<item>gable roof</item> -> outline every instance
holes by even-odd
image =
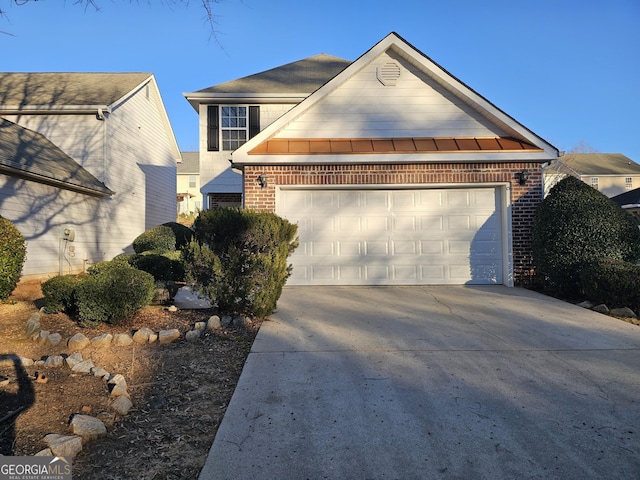
[[[197,111],[199,102],[215,100],[266,97],[285,98],[293,98],[299,101],[316,90],[351,64],[350,61],[326,54],[320,54],[245,77],[223,83],[190,93],[183,94]]]
[[[177,164],[177,174],[199,174],[199,152],[181,152],[182,158],[182,162]]]
[[[547,169],[547,173],[566,173],[568,169],[574,174],[580,176],[628,175],[640,175],[640,165],[636,163],[624,155],[618,153],[614,154],[600,153],[582,153],[580,154],[566,154],[562,156]]]
[[[5,113],[11,109],[21,110],[30,107],[61,107],[110,105],[119,100],[151,77],[152,73],[0,73],[0,109]]]
[[[54,144],[41,134],[25,128],[5,119],[0,117],[0,172],[13,176],[17,176],[71,190],[91,195],[106,196],[114,194],[112,191]]]
[[[297,121],[312,108],[321,103],[358,73],[375,64],[384,55],[399,59],[428,82],[463,104],[468,111],[503,134],[478,139],[460,138],[417,138],[413,136],[381,140],[403,140],[407,146],[410,140],[415,147],[407,151],[392,146],[381,152],[384,156],[370,156],[360,161],[377,162],[441,161],[513,161],[517,159],[544,162],[556,159],[558,152],[556,148],[508,115],[445,70],[394,32],[392,32],[329,81],[267,127],[233,153],[233,163],[238,165],[249,164],[298,162],[311,163],[336,163],[357,161],[362,151],[323,152],[328,158],[323,158],[323,153],[297,152],[296,158],[281,156],[282,151],[269,153],[270,142],[287,140],[289,145],[299,145],[298,141],[317,140],[316,138],[299,138],[298,132],[293,128],[282,134],[289,125]],[[509,140],[510,148],[486,150],[479,146],[478,140],[496,143]],[[339,140],[376,142],[380,138],[368,138],[351,134]],[[437,144],[440,139],[449,149],[417,148],[416,139],[422,145]],[[339,99],[347,99],[344,104],[340,104],[344,111],[348,108],[349,96],[343,96]],[[460,148],[460,143],[469,142],[473,149]],[[398,88],[393,95],[408,95]],[[429,151],[429,157],[415,156]],[[286,134],[293,134],[290,138],[284,138]],[[268,142],[265,149],[263,142]],[[384,84],[379,75],[378,80]],[[385,68],[387,64],[379,66]]]

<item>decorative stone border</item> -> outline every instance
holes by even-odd
[[[69,355],[51,355],[39,360],[13,356],[0,359],[0,366],[13,365],[17,359],[23,367],[36,366],[47,368],[61,368],[68,365],[72,372],[88,374],[101,378],[106,382],[109,390],[109,398],[108,407],[117,415],[126,416],[133,406],[124,376],[120,374],[111,374],[102,367],[94,365],[90,359],[84,360],[80,351],[88,347],[99,348],[124,347],[134,343],[163,345],[171,343],[179,339],[181,335],[178,329],[163,330],[156,332],[144,326],[132,334],[100,334],[90,339],[81,333],[76,333],[66,341],[67,350],[75,352]],[[71,418],[70,427],[73,435],[49,434],[43,438],[47,447],[35,455],[40,456],[69,456],[73,458],[82,451],[83,445],[90,440],[106,435],[106,427],[100,419],[89,415],[74,413]],[[200,338],[205,330],[213,331],[230,325],[247,326],[250,322],[247,318],[213,315],[206,321],[196,322],[192,330],[186,331],[185,340],[193,342]],[[42,345],[58,346],[62,343],[63,337],[58,333],[42,330],[40,322],[42,314],[36,311],[26,322],[25,331],[28,337]],[[177,311],[176,306],[170,306],[168,311]]]

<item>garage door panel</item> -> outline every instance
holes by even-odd
[[[289,284],[340,284],[344,285],[502,283],[502,230],[499,193],[493,188],[473,188],[469,189],[369,190],[280,190],[276,212],[299,226],[300,245],[291,258],[293,269]]]

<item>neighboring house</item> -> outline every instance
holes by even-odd
[[[27,240],[27,257],[23,270],[23,279],[45,278],[57,274],[83,271],[90,264],[111,258],[123,252],[132,252],[131,242],[148,228],[175,219],[176,166],[180,153],[154,77],[151,73],[0,73],[0,214],[14,223]]]
[[[393,32],[352,63],[324,56],[302,60],[319,66],[310,70],[318,84],[302,90],[305,69],[292,70],[296,63],[222,85],[186,96],[200,111],[201,144],[224,140],[225,119],[220,113],[246,112],[256,105],[260,106],[260,133],[243,130],[249,140],[229,145],[234,169],[242,173],[244,207],[276,213],[297,224],[301,243],[291,258],[293,269],[289,284],[314,285],[523,284],[531,270],[531,229],[535,208],[542,199],[542,164],[557,160],[558,150],[477,93]],[[278,104],[279,114],[264,118],[262,100],[281,98],[298,104],[289,109]],[[226,90],[237,84],[239,93]],[[326,61],[334,68],[321,68]]]
[[[610,198],[640,187],[640,165],[621,154],[589,153],[573,153],[560,156],[558,160],[550,164],[544,169],[545,189],[545,195],[559,181],[568,175],[573,175]]]
[[[612,197],[611,196],[611,201],[612,200],[620,205],[624,209],[629,213],[635,217],[640,222],[640,187]]]
[[[202,207],[201,201],[200,186],[199,157],[199,152],[181,152],[182,160],[177,166],[177,214],[188,215],[198,212]]]

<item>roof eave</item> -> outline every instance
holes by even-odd
[[[192,93],[186,92],[182,94],[197,112],[200,104],[217,104],[250,103],[264,104],[273,103],[283,103],[298,104],[310,95],[310,93],[299,92],[277,93],[208,93],[194,92]]]
[[[93,196],[102,197],[113,196],[116,193],[106,187],[102,188],[94,188],[73,184],[35,173],[22,170],[4,165],[0,165],[0,172],[31,180],[35,182],[57,187]]]
[[[96,112],[100,111],[104,113],[111,113],[110,106],[106,105],[0,105],[0,114],[5,115],[32,114],[96,114]]]

